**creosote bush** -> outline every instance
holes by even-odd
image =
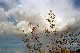
[[[52,11],[51,9],[48,14],[49,17],[46,19],[44,20],[48,21],[50,30],[47,28],[45,28],[43,29],[41,34],[38,34],[37,31],[39,27],[39,25],[32,26],[34,25],[31,23],[29,23],[29,27],[33,30],[30,32],[30,36],[28,36],[27,32],[23,38],[22,36],[22,41],[24,42],[26,46],[26,50],[32,52],[36,51],[34,52],[39,53],[69,53],[73,52],[69,49],[71,49],[71,47],[68,48],[63,46],[70,44],[70,45],[74,45],[72,44],[76,42],[75,41],[79,42],[78,41],[77,35],[78,37],[80,33],[75,34],[72,30],[71,32],[71,28],[70,28],[67,26],[66,25],[67,28],[68,29],[60,33],[59,34],[57,30],[59,29],[56,27],[55,21],[54,21],[56,17],[55,16],[55,15]],[[41,41],[42,37],[43,38],[47,41],[43,42]],[[75,51],[72,53],[77,52],[77,53],[79,52]],[[25,31],[23,30],[22,30],[23,32]],[[75,49],[74,47],[73,51]]]

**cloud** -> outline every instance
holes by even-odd
[[[14,52],[16,53],[20,53],[22,52],[16,51]]]
[[[72,31],[80,31],[80,11],[75,9],[75,7],[73,5],[73,1],[71,0],[58,0],[60,1],[54,0],[32,0],[34,1],[26,0],[20,0],[21,4],[18,4],[16,0],[12,1],[14,0],[10,0],[9,3],[8,0],[6,0],[7,3],[4,2],[6,1],[2,1],[1,3],[2,3],[0,6],[1,6],[0,11],[0,38],[1,36],[5,37],[5,36],[1,34],[12,34],[17,37],[17,36],[20,37],[21,35],[21,38],[24,34],[24,33],[30,33],[31,32],[31,28],[29,27],[29,23],[32,23],[32,27],[33,26],[39,25],[40,26],[37,30],[37,34],[38,32],[41,36],[41,33],[43,36],[43,33],[42,33],[44,28],[46,28],[50,29],[49,24],[46,20],[46,18],[48,18],[47,14],[50,9],[52,9],[54,14],[56,15],[55,21],[56,25],[56,27],[60,28],[59,29],[59,33],[60,32],[64,30],[66,30],[67,27],[65,26],[71,27]],[[44,41],[48,40],[43,37],[40,39],[42,42],[46,42]],[[4,5],[3,4],[7,6],[9,7],[7,7],[1,5]],[[20,30],[24,30],[24,32],[23,34],[23,32]],[[9,9],[6,11],[5,8]],[[8,35],[8,36],[12,36],[13,35]],[[16,52],[18,53],[18,51]]]
[[[24,51],[26,50],[22,51],[23,49],[19,49],[19,48],[16,50],[13,49],[13,50],[0,48],[0,52],[3,53],[11,53],[9,52],[14,53],[27,53]]]
[[[27,22],[25,21],[30,22],[41,25],[41,26],[45,26],[45,27],[49,25],[47,25],[48,21],[47,23],[45,19],[47,18],[45,17],[44,19],[44,16],[39,16],[43,14],[41,13],[45,13],[46,16],[48,10],[51,9],[52,9],[54,13],[56,16],[55,21],[56,25],[59,29],[60,30],[64,30],[62,29],[67,27],[66,26],[72,27],[74,30],[78,30],[80,28],[79,25],[79,19],[80,21],[79,16],[80,18],[79,14],[80,14],[79,10],[75,10],[73,5],[71,4],[73,4],[71,0],[66,0],[68,1],[64,0],[60,0],[60,1],[55,0],[51,1],[52,0],[47,1],[43,0],[37,1],[39,0],[31,1],[27,0],[23,0],[19,2],[21,2],[21,5],[17,5],[14,9],[14,7],[9,10],[8,12],[4,11],[4,8],[0,8],[1,14],[0,16],[1,20],[0,19],[1,23],[3,21],[7,21],[5,20],[9,21],[11,18],[11,17],[16,21],[14,23],[18,24],[19,22],[23,21]],[[42,14],[37,13],[38,11]],[[12,2],[11,0],[10,3]],[[15,0],[14,3],[16,2]],[[26,2],[28,3],[25,3]],[[78,21],[75,21],[76,20]],[[40,24],[41,23],[43,24]]]
[[[55,20],[57,27],[59,27],[60,28],[60,30],[63,30],[63,28],[65,28],[66,26],[72,27],[73,28],[72,26],[74,26],[74,29],[75,31],[78,30],[78,28],[80,28],[79,25],[78,24],[79,24],[79,21],[80,19],[79,18],[80,17],[79,14],[80,14],[80,11],[79,10],[76,10],[73,4],[75,2],[71,0],[59,0],[59,1],[55,0],[52,1],[53,0],[45,1],[45,0],[40,0],[39,2],[38,0],[30,1],[30,0],[23,0],[23,1],[21,1],[22,6],[24,9],[30,9],[30,10],[39,11],[40,13],[42,13],[42,14],[47,14],[47,12],[49,10],[52,9],[55,15],[56,15],[56,21]],[[74,20],[78,19],[77,21]],[[27,3],[25,3],[26,1]],[[74,21],[72,21],[73,19]],[[77,26],[79,26],[77,27]],[[44,10],[45,9],[45,10]],[[73,23],[74,23],[74,24]],[[76,30],[75,29],[76,29]]]
[[[0,8],[2,8],[6,11],[7,11],[12,8],[15,7],[20,4],[20,1],[18,0],[0,0]]]

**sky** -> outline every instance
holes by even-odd
[[[29,33],[31,30],[29,26],[28,28],[28,24],[29,22],[36,23],[33,25],[38,24],[39,24],[41,28],[38,29],[42,29],[45,27],[48,28],[49,26],[47,22],[45,22],[45,18],[47,18],[47,14],[49,10],[53,10],[53,11],[56,16],[55,23],[56,23],[56,27],[60,28],[59,29],[59,32],[65,30],[66,30],[66,26],[72,27],[72,32],[73,30],[76,34],[77,31],[80,32],[80,0],[0,0],[0,53],[6,53],[7,50],[7,53],[26,53],[25,46],[22,40],[21,39],[23,33],[20,30],[18,33],[17,29],[21,29],[21,27],[24,31],[25,29],[25,32]],[[39,32],[42,30],[37,31]],[[42,27],[43,25],[44,27]]]

